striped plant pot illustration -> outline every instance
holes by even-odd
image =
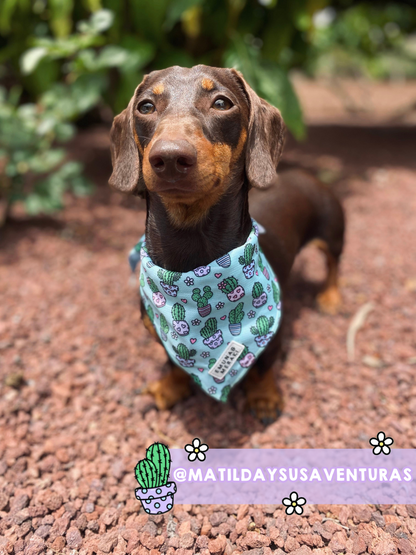
[[[234,324],[229,324],[229,330],[232,335],[235,336],[239,335],[241,333],[242,325],[241,323],[236,323]]]
[[[211,312],[211,305],[205,305],[207,306],[199,307],[198,308],[198,312],[201,317],[205,317],[209,315]]]
[[[217,259],[216,262],[222,267],[226,268],[230,266],[231,264],[231,258],[229,254],[227,254]]]
[[[175,482],[168,482],[166,485],[152,488],[137,488],[135,491],[137,499],[141,501],[142,506],[147,513],[153,515],[162,514],[172,509],[174,504],[174,495],[177,490]]]

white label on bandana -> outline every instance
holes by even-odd
[[[218,360],[208,373],[215,378],[224,378],[243,351],[245,346],[235,341],[231,341]]]

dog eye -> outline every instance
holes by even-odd
[[[214,102],[212,107],[217,110],[223,111],[228,110],[233,106],[232,102],[229,99],[225,98],[219,98]]]
[[[144,115],[151,114],[155,111],[155,107],[153,103],[149,102],[144,102],[143,104],[139,105],[138,109],[141,114],[146,114]]]

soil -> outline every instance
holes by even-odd
[[[319,313],[314,302],[324,277],[324,262],[318,250],[308,246],[298,257],[284,301],[288,317],[285,333],[286,362],[275,369],[285,404],[281,418],[266,428],[242,410],[244,398],[241,388],[232,394],[229,404],[222,406],[199,391],[170,411],[157,411],[150,396],[140,393],[145,384],[160,377],[166,354],[141,325],[136,284],[131,278],[126,256],[144,229],[145,207],[142,201],[111,192],[105,183],[111,171],[108,147],[108,129],[99,128],[83,132],[73,145],[73,155],[83,158],[97,186],[94,197],[68,200],[66,209],[56,217],[28,218],[17,212],[3,231],[0,246],[0,368],[2,384],[0,400],[0,553],[74,553],[190,554],[194,553],[309,554],[415,554],[416,545],[416,505],[306,505],[303,516],[285,516],[282,505],[218,506],[176,505],[171,513],[150,518],[135,499],[133,469],[153,441],[163,441],[171,447],[182,447],[197,436],[212,448],[369,448],[368,441],[381,430],[394,439],[394,448],[416,448],[416,336],[415,331],[416,311],[416,129],[408,124],[381,125],[379,120],[348,124],[339,111],[339,125],[315,119],[312,107],[307,115],[309,133],[306,143],[288,142],[285,159],[313,170],[341,196],[347,215],[347,237],[341,269],[342,310],[335,317]],[[346,336],[355,313],[370,301],[374,306],[356,336],[354,361],[347,359]],[[316,114],[322,114],[325,108],[317,103]]]

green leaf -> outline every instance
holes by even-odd
[[[172,29],[176,22],[180,20],[182,16],[188,9],[201,5],[203,0],[176,0],[175,2],[171,2],[168,8],[164,25],[165,30],[168,31]]]
[[[37,46],[28,50],[22,55],[21,60],[21,69],[24,74],[29,74],[34,71],[41,60],[49,54],[46,48],[41,46]]]
[[[97,33],[101,33],[107,30],[112,26],[114,19],[114,15],[112,11],[106,9],[102,9],[93,13],[91,17],[89,22],[92,29]]]

